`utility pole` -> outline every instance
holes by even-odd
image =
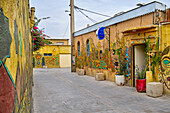
[[[75,32],[74,21],[74,0],[70,0],[70,14],[71,14],[70,18],[71,24],[70,22],[71,32],[71,72],[76,72],[75,59],[75,42],[73,33]]]

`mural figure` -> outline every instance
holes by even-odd
[[[8,70],[8,69],[5,64],[6,58],[10,57],[10,47],[12,39],[11,40],[11,35],[9,29],[9,23],[8,18],[4,16],[2,8],[0,8],[0,40],[0,113],[6,113],[6,112],[10,113],[10,112],[12,113],[14,104],[15,90],[15,85],[13,79],[10,74]]]
[[[169,46],[165,48],[162,53],[161,60],[161,73],[160,76],[161,74],[160,81],[164,83],[168,90],[169,89],[170,91],[170,46]]]

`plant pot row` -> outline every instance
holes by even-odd
[[[146,79],[137,79],[136,82],[136,88],[138,92],[145,92],[146,90]],[[115,75],[115,80],[116,84],[120,86],[124,86],[125,82],[125,78],[124,75]]]

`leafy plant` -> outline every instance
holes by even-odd
[[[125,74],[126,66],[126,58],[123,57],[125,56],[120,56],[118,60],[118,67],[119,65],[117,72],[116,70],[116,75],[125,75],[126,73]]]
[[[47,45],[52,43],[44,38],[47,37],[49,38],[49,36],[45,35],[43,29],[39,29],[38,27],[38,23],[39,23],[41,19],[37,20],[37,21],[33,27],[31,31],[32,36],[33,40],[33,51],[35,51],[39,49],[40,47],[45,45],[46,44]]]
[[[122,40],[120,40],[120,38],[118,36],[117,34],[117,39],[116,43],[113,43],[112,48],[113,48],[115,52],[115,56],[116,54],[117,58],[115,58],[116,63],[115,61],[115,67],[116,75],[126,75],[126,63],[127,61],[125,56],[124,58],[125,54],[124,56],[123,51],[124,42],[123,44]]]
[[[136,74],[135,72],[137,79],[145,79],[146,77],[146,70],[145,66],[141,66],[140,70],[138,66],[138,64],[135,68],[136,70]]]
[[[159,52],[156,52],[150,59],[152,61],[152,65],[151,70],[153,75],[153,79],[154,77],[156,80],[155,73],[155,67],[159,65],[161,60],[161,51],[159,51],[159,36],[157,39],[156,47],[155,45],[155,50]],[[146,58],[147,64],[146,71],[149,71],[149,57],[151,57],[146,53],[148,53],[152,50],[150,46],[151,43],[149,38],[147,41],[146,38],[144,39],[146,43],[145,54],[147,55]]]

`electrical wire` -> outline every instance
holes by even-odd
[[[69,23],[70,22],[68,22],[65,32],[63,36],[64,39],[66,34],[66,33],[68,29]]]
[[[88,16],[79,9],[78,9],[80,13],[84,14],[83,15],[94,23],[96,23],[98,22]]]
[[[76,6],[73,7],[76,9],[77,9],[85,11],[99,15],[107,17],[112,17],[110,16],[99,13],[88,10],[81,8],[80,8]]]

